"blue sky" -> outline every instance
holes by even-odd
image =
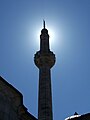
[[[77,113],[82,114],[90,112],[90,21],[90,0],[32,0],[0,0],[0,75],[4,78],[16,88],[23,94],[24,104],[28,109],[30,113],[37,117],[38,105],[38,77],[39,79],[38,68],[34,64],[33,57],[37,50],[39,50],[39,37],[36,36],[39,31],[39,34],[42,27],[42,20],[45,19],[46,21],[46,25],[49,31],[50,26],[55,34],[54,40],[54,44],[49,44],[51,45],[51,49],[56,55],[56,62],[55,66],[51,69],[52,75],[52,83],[53,105],[53,112],[54,120],[57,119],[64,120],[65,118],[74,114],[74,112],[79,112]]]

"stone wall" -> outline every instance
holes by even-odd
[[[8,96],[4,96],[6,95],[1,91],[0,92],[0,120],[19,120],[17,114],[17,110],[16,112],[13,106],[13,103],[6,97]]]
[[[19,91],[6,81],[0,76],[0,120],[37,120],[36,118],[27,111],[27,109],[23,104],[23,97],[21,93]]]

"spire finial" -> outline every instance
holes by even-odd
[[[43,20],[43,27],[45,30],[45,20]]]

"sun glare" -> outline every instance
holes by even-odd
[[[59,48],[57,47],[61,45],[61,38],[62,40],[60,30],[59,31],[59,36],[58,33],[58,27],[52,24],[52,25],[47,22],[46,23],[45,29],[46,28],[48,30],[49,38],[50,49],[55,49],[55,50]],[[35,25],[33,34],[35,42],[34,43],[37,48],[35,49],[40,49],[40,39],[41,31],[43,28],[43,24],[42,26],[40,22],[39,24]],[[47,23],[48,23],[48,24],[47,25]],[[54,26],[54,27],[53,28],[53,26]],[[59,40],[59,41],[58,42],[58,40]]]
[[[55,44],[55,34],[53,29],[52,28],[48,28],[47,27],[49,36],[50,46],[51,46]]]
[[[50,46],[55,45],[55,34],[54,29],[50,28],[51,27],[46,27],[47,31],[48,29],[49,38]],[[39,28],[37,31],[37,35],[36,39],[37,37],[37,41],[36,41],[38,45],[40,44],[39,40],[40,42],[40,38],[41,30],[44,28]]]

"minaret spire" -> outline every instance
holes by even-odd
[[[45,30],[45,20],[43,20],[43,27]]]
[[[51,82],[51,68],[54,66],[55,62],[55,55],[51,50],[50,52],[49,45],[49,39],[48,30],[45,28],[45,20],[43,20],[43,27],[44,27],[41,31],[40,40],[40,51],[37,51],[34,57],[34,60],[35,64],[39,69],[39,85],[38,100],[38,120],[53,120],[53,116],[52,103],[52,97]]]

